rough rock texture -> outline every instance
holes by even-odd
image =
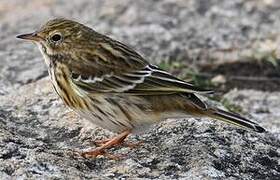
[[[279,122],[280,116],[277,110],[280,106],[279,101],[280,93],[262,93],[254,91],[249,92],[257,96],[250,97],[246,91],[235,91],[228,93],[226,97],[233,100],[245,109],[265,127],[270,131],[268,133],[260,134],[230,127],[217,122],[197,119],[169,120],[152,128],[150,132],[138,137],[132,136],[129,140],[135,142],[143,140],[144,144],[135,149],[123,148],[116,148],[113,153],[126,155],[118,161],[111,160],[107,158],[89,159],[84,159],[78,156],[73,152],[83,148],[95,147],[92,140],[109,137],[110,133],[102,129],[89,126],[83,126],[75,115],[67,110],[58,99],[47,79],[45,79],[25,86],[7,96],[0,98],[1,103],[0,130],[1,128],[0,145],[1,150],[0,155],[1,164],[0,171],[2,177],[14,176],[26,178],[47,178],[51,177],[66,178],[106,178],[114,177],[119,178],[123,177],[156,178],[189,178],[236,178],[241,177],[249,179],[272,179],[279,176],[280,143],[279,138]],[[268,106],[266,100],[271,101]]]
[[[47,73],[40,54],[34,45],[21,42],[15,39],[15,35],[35,30],[45,21],[51,17],[60,16],[76,19],[93,27],[99,31],[130,44],[155,63],[167,60],[186,61],[189,65],[194,65],[200,61],[219,61],[220,59],[212,57],[212,49],[248,48],[257,39],[271,39],[277,42],[280,26],[279,18],[280,14],[280,2],[275,0],[256,0],[252,1],[240,0],[223,1],[213,0],[164,0],[160,1],[130,0],[111,1],[107,0],[76,0],[72,1],[64,0],[59,1],[51,0],[42,1],[28,0],[1,0],[0,5],[0,60],[0,179],[8,179],[14,177],[26,179],[69,179],[114,178],[209,179],[276,179],[280,177],[280,113],[280,92],[266,92],[251,90],[232,90],[224,96],[231,102],[241,107],[245,115],[256,120],[269,131],[264,134],[258,134],[242,130],[213,121],[198,119],[168,120],[152,128],[150,132],[138,137],[133,135],[129,140],[135,142],[142,141],[146,142],[137,149],[121,148],[115,148],[112,152],[126,155],[118,161],[111,160],[107,158],[85,159],[78,156],[74,153],[80,149],[94,147],[93,140],[100,139],[114,135],[105,130],[84,124],[59,101],[46,78]]]

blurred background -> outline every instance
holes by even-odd
[[[76,20],[89,26],[102,33],[106,34],[131,46],[138,51],[151,62],[156,64],[182,78],[192,81],[198,85],[216,89],[220,93],[224,93],[234,88],[243,89],[254,89],[268,91],[278,91],[280,87],[280,75],[278,59],[280,19],[280,2],[276,0],[233,0],[229,1],[211,0],[153,0],[149,1],[141,0],[120,0],[116,1],[108,0],[75,0],[71,1],[65,0],[0,0],[0,27],[1,31],[0,54],[0,94],[6,94],[9,88],[32,82],[47,76],[47,71],[37,48],[30,43],[23,43],[15,38],[16,34],[31,32],[35,30],[48,20],[55,17],[64,17]]]

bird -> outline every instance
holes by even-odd
[[[82,157],[93,158],[102,155],[108,154],[107,150],[123,143],[127,136],[131,134],[144,132],[155,124],[169,118],[183,118],[192,116],[197,117],[208,117],[261,133],[267,131],[256,123],[236,113],[228,111],[212,106],[201,100],[200,96],[213,93],[213,91],[199,87],[176,77],[170,73],[152,64],[145,58],[128,45],[100,33],[87,26],[73,20],[62,18],[56,18],[48,21],[33,33],[22,34],[17,36],[18,38],[35,42],[44,58],[53,87],[56,92],[63,102],[86,121],[118,134],[110,139],[102,141],[101,145],[94,149],[81,152]]]

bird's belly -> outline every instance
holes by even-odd
[[[132,130],[133,133],[138,133],[143,132],[149,128],[153,124],[159,121],[160,117],[151,112],[147,106],[150,106],[142,102],[138,99],[134,97],[130,97],[124,98],[116,96],[114,97],[107,97],[102,95],[102,96],[91,97],[91,103],[90,109],[86,110],[77,110],[77,113],[91,123],[114,132],[119,133],[126,130]]]
[[[92,115],[92,112],[78,112],[79,115],[84,118],[88,122],[115,133],[120,133],[126,130],[132,130],[132,133],[142,133],[149,129],[149,127],[153,124],[152,122],[154,121],[148,122],[150,123],[140,121],[128,122],[125,118],[121,118],[105,117],[105,119],[101,119],[102,117],[102,115],[98,117],[97,116],[99,115]]]

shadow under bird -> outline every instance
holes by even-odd
[[[44,58],[54,89],[67,106],[68,106],[86,120],[101,127],[119,134],[113,138],[108,140],[104,140],[98,148],[88,151],[82,152],[81,156],[88,157],[96,157],[99,155],[108,155],[105,150],[122,143],[130,133],[138,133],[142,132],[150,126],[163,120],[169,118],[196,116],[209,117],[219,120],[258,132],[263,132],[266,130],[257,124],[235,113],[225,111],[208,105],[198,98],[197,94],[205,95],[204,94],[212,93],[212,91],[202,89],[175,77],[169,73],[150,63],[130,47],[120,42],[103,35],[84,25],[74,21],[61,18],[57,18],[49,21],[38,30],[33,33],[20,35],[17,38],[33,41],[37,44]]]

